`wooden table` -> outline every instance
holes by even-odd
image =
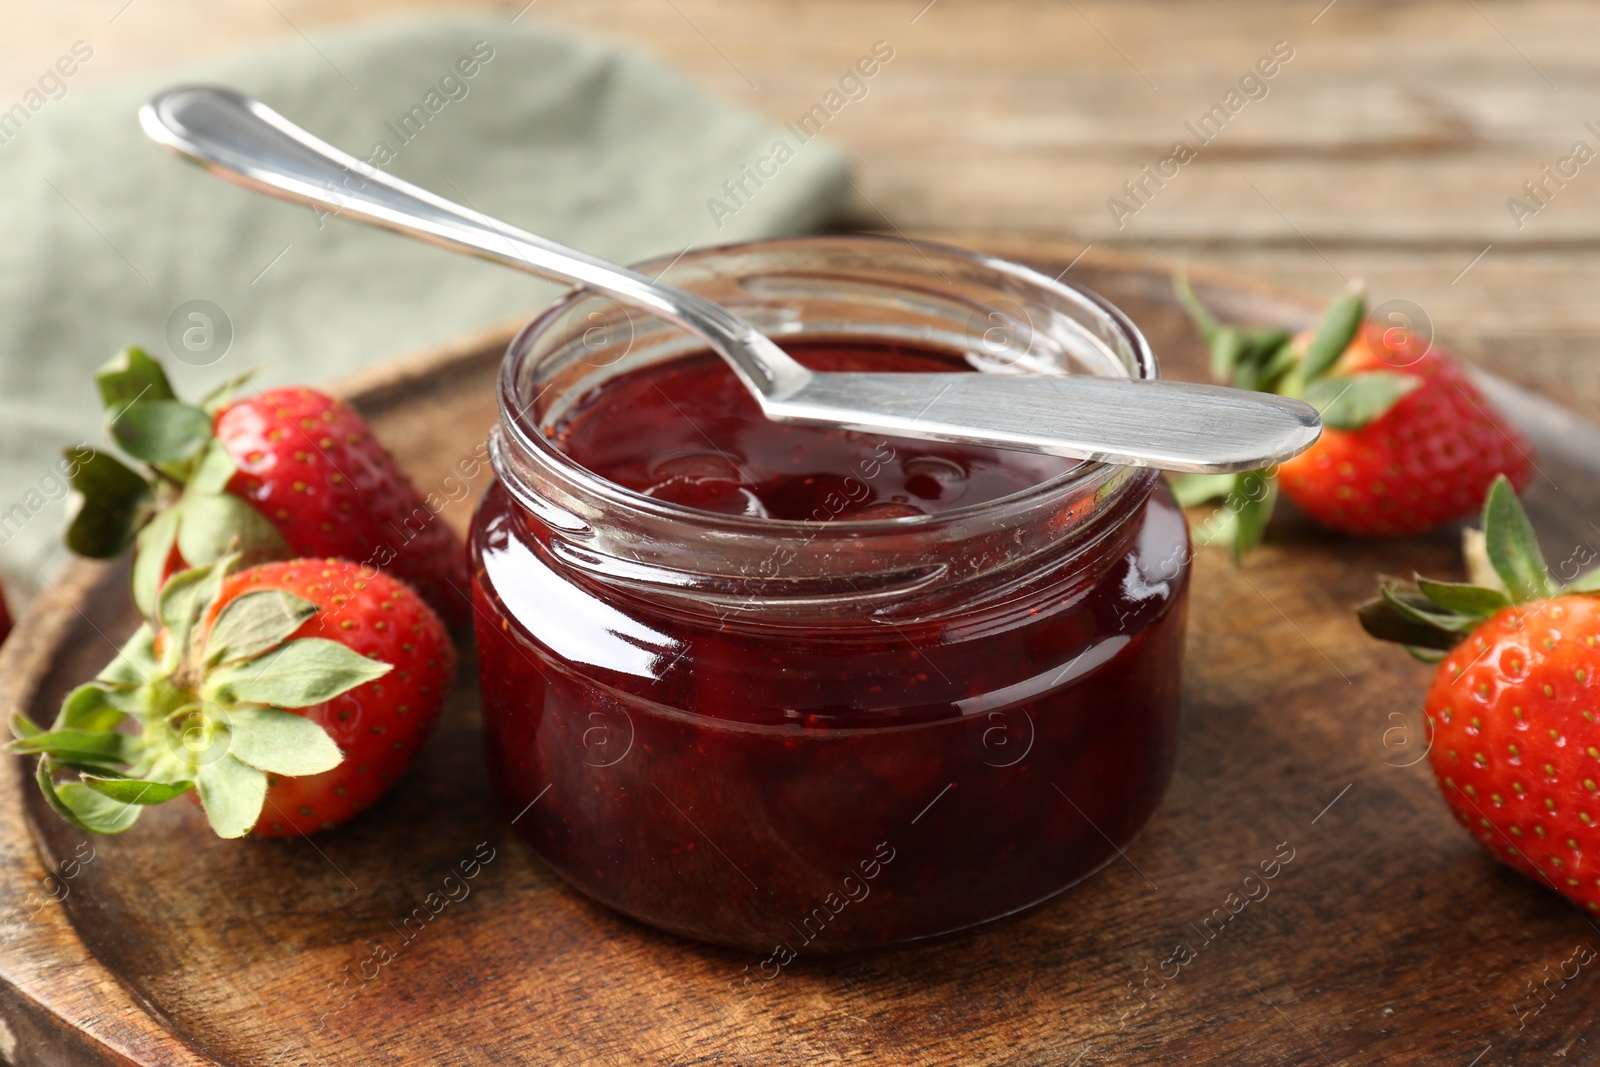
[[[494,10],[626,40],[659,55],[706,87],[784,122],[806,112],[876,40],[889,41],[896,57],[826,130],[857,159],[857,224],[960,239],[973,234],[1047,237],[1210,261],[1323,293],[1364,278],[1378,301],[1401,298],[1423,307],[1452,347],[1592,412],[1600,410],[1600,375],[1585,373],[1600,330],[1594,252],[1600,237],[1600,162],[1583,168],[1518,228],[1506,202],[1583,139],[1600,151],[1600,136],[1583,125],[1600,119],[1600,75],[1591,48],[1600,35],[1600,8],[1572,0],[1514,3],[1468,0],[1397,4],[1380,0],[1190,3],[1179,0],[740,0],[503,0]],[[11,101],[77,38],[97,49],[75,86],[381,11],[423,5],[418,0],[58,0],[10,13],[0,41],[0,101]],[[1174,141],[1224,96],[1276,41],[1288,41],[1294,56],[1199,154],[1118,228],[1106,201],[1169,155]]]

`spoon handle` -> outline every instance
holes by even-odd
[[[141,125],[155,142],[240,185],[522,270],[588,286],[697,333],[732,365],[771,419],[814,422],[944,441],[964,441],[1182,471],[1223,472],[1267,466],[1308,448],[1321,428],[1315,411],[1297,400],[1162,380],[1107,382],[1082,374],[1033,379],[969,374],[813,374],[744,320],[709,300],[518,229],[393,177],[315,138],[265,105],[226,88],[189,85],[164,92],[140,109]]]
[[[382,227],[531,273],[590,286],[626,304],[666,318],[701,336],[730,361],[748,384],[765,397],[781,397],[800,390],[812,375],[757,331],[711,301],[506,224],[403,181],[349,155],[305,131],[262,103],[223,87],[184,86],[164,92],[140,108],[140,122],[146,134],[157,143],[230,180],[281,199],[316,206],[332,214]]]

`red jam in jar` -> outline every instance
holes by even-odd
[[[1112,860],[1145,826],[1168,784],[1175,750],[1189,546],[1184,518],[1153,471],[767,421],[727,365],[674,327],[581,292],[549,309],[520,334],[507,357],[493,454],[499,478],[479,508],[472,537],[480,667],[491,778],[509,819],[547,862],[576,888],[628,915],[675,933],[756,951],[747,974],[770,979],[797,956],[859,949],[963,930],[1042,902]],[[665,279],[735,308],[811,369],[1156,374],[1154,359],[1131,323],[1096,297],[1002,262],[948,249],[859,238],[812,238],[692,253]]]
[[[1031,488],[1076,466],[1076,460],[995,449],[882,438],[851,431],[775,422],[764,417],[756,400],[721,358],[707,351],[616,378],[585,396],[554,430],[556,446],[578,464],[616,484],[662,501],[720,513],[795,521],[823,521],[911,517],[985,502]],[[814,371],[971,371],[964,359],[901,344],[836,341],[786,344],[788,353]]]

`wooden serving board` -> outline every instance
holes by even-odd
[[[1456,534],[1369,544],[1323,535],[1285,509],[1247,570],[1206,549],[1196,563],[1178,773],[1160,814],[1126,856],[1084,885],[1011,922],[923,947],[798,962],[748,996],[735,987],[752,955],[679,940],[620,917],[566,888],[505,827],[485,787],[471,654],[436,735],[396,793],[348,826],[307,840],[219,842],[186,803],[152,811],[127,835],[89,840],[44,809],[22,760],[0,756],[0,1057],[21,1064],[701,1064],[1339,1064],[1600,1064],[1593,1029],[1600,975],[1582,946],[1600,947],[1600,924],[1489,859],[1451,821],[1426,770],[1417,711],[1429,669],[1364,638],[1351,614],[1379,571],[1457,573]],[[349,382],[346,389],[425,491],[447,485],[495,419],[492,381],[510,326]],[[99,669],[134,623],[124,568],[78,563],[56,582],[0,654],[0,705],[48,722],[64,692]],[[1600,542],[1600,432],[1532,394],[1490,383],[1542,450],[1528,501],[1552,562]],[[1118,303],[1147,331],[1173,377],[1201,374],[1203,355],[1173,303],[1165,266],[1088,256],[1069,275]],[[1237,278],[1199,274],[1201,292],[1229,317],[1294,325],[1309,321],[1317,302]],[[1015,245],[997,248],[1055,275],[1079,253],[1076,247]],[[1277,859],[1267,896],[1243,905],[1244,878]],[[446,512],[463,529],[471,511],[466,500]],[[448,890],[452,899],[434,914],[423,900]]]

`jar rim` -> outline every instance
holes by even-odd
[[[1087,459],[1053,477],[1005,495],[930,514],[882,518],[793,519],[715,513],[657,499],[611,481],[587,469],[523,423],[521,416],[537,398],[521,395],[522,368],[535,339],[584,300],[602,294],[581,285],[564,294],[530,319],[512,339],[502,362],[498,385],[500,419],[491,441],[491,459],[502,482],[516,479],[506,447],[559,469],[563,478],[599,501],[657,519],[726,531],[780,538],[787,536],[814,538],[823,528],[831,535],[859,538],[877,533],[902,534],[1025,509],[1040,499],[1084,490],[1124,472],[1147,475],[1127,482],[1155,481],[1156,472]],[[1159,363],[1145,336],[1125,313],[1097,293],[1000,257],[942,243],[870,234],[822,235],[752,240],[695,248],[671,257],[663,255],[634,264],[632,269],[656,278],[677,264],[755,252],[791,249],[909,246],[926,259],[930,254],[960,261],[1028,289],[1066,301],[1095,316],[1114,331],[1125,346],[1140,379],[1159,379]]]

